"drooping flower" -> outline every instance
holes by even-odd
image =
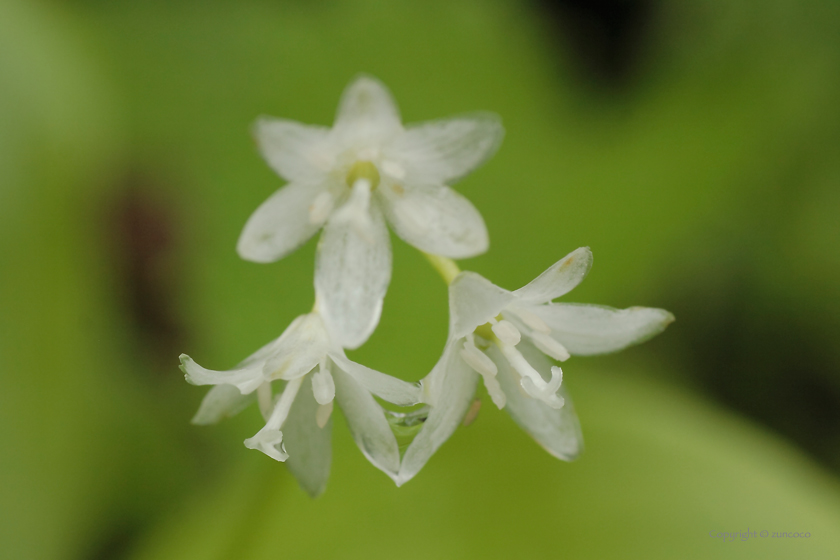
[[[268,164],[289,183],[266,200],[250,217],[240,237],[237,250],[244,259],[267,263],[288,255],[323,227],[316,258],[315,284],[321,313],[334,339],[344,348],[355,348],[362,344],[376,328],[391,274],[391,254],[386,220],[403,240],[425,252],[453,258],[467,258],[485,252],[488,246],[487,230],[477,209],[465,198],[447,186],[467,174],[493,155],[504,134],[498,117],[487,113],[477,113],[403,127],[398,109],[386,87],[374,78],[363,76],[352,82],[343,93],[333,128],[310,126],[282,119],[260,118],[254,132],[260,149]]]
[[[593,261],[589,248],[580,248],[560,260],[527,285],[513,292],[500,288],[476,273],[462,272],[452,282],[449,289],[450,323],[449,337],[442,358],[423,382],[425,402],[432,406],[424,426],[405,453],[397,482],[401,484],[413,477],[458,426],[472,402],[477,380],[481,377],[495,405],[508,411],[514,421],[556,458],[573,460],[582,451],[582,439],[578,421],[562,383],[562,369],[550,363],[546,356],[563,362],[571,355],[592,355],[617,351],[658,334],[673,320],[673,315],[663,309],[636,307],[621,310],[597,305],[552,302],[573,289],[587,274]]]
[[[374,399],[372,394],[398,405],[412,405],[419,401],[419,387],[368,368],[347,359],[342,348],[333,343],[318,313],[314,312],[297,318],[279,338],[265,346],[230,371],[214,371],[203,368],[186,355],[181,355],[181,367],[188,382],[198,385],[215,385],[205,397],[192,423],[210,424],[237,413],[256,399],[267,423],[258,433],[245,441],[245,445],[287,464],[303,488],[313,496],[319,495],[326,486],[331,460],[331,415],[334,399],[343,412],[356,443],[371,463],[396,480],[399,467],[399,449],[382,408]],[[279,397],[273,395],[275,385],[285,382]]]

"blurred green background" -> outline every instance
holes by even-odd
[[[275,0],[0,0],[0,557],[14,559],[523,558],[840,558],[840,109],[840,4],[829,0],[695,0],[691,2],[532,0]],[[390,86],[408,123],[479,109],[501,114],[508,133],[498,155],[456,187],[481,210],[492,236],[489,253],[461,264],[513,290],[568,252],[586,244],[594,250],[595,267],[569,301],[666,307],[678,320],[653,342],[609,357],[571,359],[563,368],[583,426],[588,451],[572,465],[550,458],[501,411],[485,405],[475,423],[458,431],[417,478],[399,490],[360,455],[342,421],[336,422],[332,476],[325,496],[311,501],[282,466],[241,446],[261,425],[256,409],[210,429],[188,424],[206,390],[187,385],[176,366],[183,351],[209,367],[225,370],[272,338],[311,306],[314,240],[278,264],[260,265],[239,260],[234,243],[249,214],[282,183],[258,157],[248,127],[260,113],[329,125],[343,86],[360,71],[374,74]],[[353,359],[410,381],[430,371],[446,338],[446,289],[418,253],[394,237],[394,273],[380,327]],[[810,532],[811,538],[712,539],[710,533],[748,531]]]

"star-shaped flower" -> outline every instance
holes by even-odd
[[[570,291],[584,279],[593,262],[589,248],[580,248],[560,260],[527,285],[513,292],[500,288],[476,273],[463,272],[454,279],[449,288],[450,316],[449,338],[442,357],[424,382],[424,401],[432,406],[423,428],[405,452],[397,482],[401,484],[413,477],[458,426],[472,402],[478,376],[482,377],[493,402],[508,411],[514,421],[556,458],[573,460],[582,451],[582,439],[577,418],[562,385],[562,370],[550,363],[546,355],[563,362],[571,355],[589,355],[613,352],[643,341],[661,332],[673,319],[673,315],[662,309],[635,307],[622,310],[596,305],[551,302]]]
[[[315,285],[322,316],[335,340],[345,348],[357,348],[376,329],[391,273],[391,253],[386,221],[403,240],[425,252],[453,258],[471,257],[487,250],[488,236],[482,217],[469,201],[446,185],[466,175],[494,154],[504,134],[498,117],[482,112],[403,127],[397,107],[385,86],[374,78],[363,76],[352,82],[342,96],[333,128],[310,126],[287,120],[263,118],[256,123],[254,136],[267,163],[289,183],[266,200],[250,217],[240,237],[237,250],[244,259],[268,263],[288,255],[323,227],[316,259]]]
[[[331,461],[331,414],[334,400],[338,401],[356,443],[372,464],[396,480],[400,461],[398,444],[382,409],[372,395],[402,406],[416,404],[420,398],[419,387],[350,361],[339,346],[333,344],[319,315],[314,312],[297,318],[279,338],[260,349],[231,371],[214,371],[203,368],[186,355],[181,355],[181,367],[188,382],[198,385],[216,385],[206,396],[193,420],[197,424],[210,424],[237,413],[256,398],[267,423],[255,436],[244,441],[247,447],[258,450],[279,461],[285,461],[304,489],[315,497],[325,489]],[[272,382],[286,382],[279,399],[274,397]]]

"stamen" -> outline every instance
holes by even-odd
[[[546,390],[551,393],[555,393],[560,387],[562,383],[563,375],[562,369],[556,365],[551,368],[552,378],[547,385]]]
[[[494,362],[486,355],[477,348],[474,342],[474,336],[470,334],[465,342],[460,354],[466,363],[476,371],[483,376],[495,376],[498,370]]]
[[[285,449],[282,431],[265,427],[254,436],[244,441],[244,445],[248,448],[260,451],[272,458],[278,461],[284,462],[289,456]]]
[[[316,412],[316,423],[319,428],[323,428],[328,422],[332,412],[334,404],[331,400],[328,404],[320,404]]]
[[[547,334],[540,332],[530,332],[530,337],[539,350],[557,360],[564,361],[570,357],[570,354],[566,348],[558,341]]]
[[[334,199],[331,193],[326,191],[319,194],[313,201],[309,208],[309,222],[314,225],[323,223],[329,216],[333,209],[334,203]]]
[[[559,409],[563,407],[565,403],[564,398],[553,393],[546,392],[535,386],[530,378],[522,378],[519,383],[528,395],[547,404],[554,409]]]
[[[506,396],[501,387],[496,376],[483,376],[485,387],[493,402],[497,407],[498,409],[502,409],[506,404]]]
[[[283,441],[283,435],[280,429],[287,418],[292,405],[303,380],[302,376],[287,382],[285,389],[275,405],[273,410],[264,427],[254,436],[244,441],[245,446],[262,452],[278,461],[285,461],[288,457]]]
[[[319,370],[312,375],[312,387],[315,400],[321,405],[326,405],[332,402],[335,396],[335,387],[333,379],[326,364],[326,357],[320,361]]]
[[[552,368],[552,378],[548,384],[537,371],[531,366],[520,352],[514,347],[503,343],[499,341],[498,345],[505,357],[511,365],[521,376],[520,384],[527,394],[533,398],[541,400],[553,408],[560,409],[564,404],[564,399],[554,393],[559,389],[562,380],[562,370],[558,367]]]
[[[521,341],[521,334],[517,328],[510,321],[504,320],[497,321],[496,319],[491,319],[491,328],[493,332],[503,343],[515,346]]]
[[[481,399],[475,399],[469,408],[462,422],[462,426],[466,427],[473,423],[477,417],[481,407]]]
[[[273,411],[266,424],[266,428],[279,430],[286,419],[299,389],[303,381],[303,377],[299,377],[288,381],[280,398],[275,405]]]
[[[488,393],[496,406],[501,409],[506,405],[506,396],[502,390],[496,377],[498,369],[495,363],[485,354],[479,350],[475,344],[474,336],[472,333],[467,336],[460,354],[466,363],[482,376]]]
[[[533,382],[535,386],[540,387],[544,386],[545,382],[540,375],[527,361],[524,357],[515,347],[501,343],[499,346],[503,354],[514,369],[518,373],[524,378],[529,378]]]

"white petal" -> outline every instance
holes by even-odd
[[[236,369],[240,369],[253,366],[257,364],[262,365],[266,359],[270,357],[279,341],[282,337],[279,337],[266,344],[258,350],[246,358],[236,366]]]
[[[482,217],[470,201],[450,188],[440,184],[411,183],[399,185],[395,184],[383,184],[377,191],[387,218],[396,233],[408,243],[425,252],[452,258],[468,258],[485,252],[489,245],[487,229]]]
[[[640,307],[633,307],[621,310],[605,306],[566,303],[530,307],[551,329],[551,336],[561,342],[572,355],[592,355],[618,351],[630,345],[642,342],[663,331],[675,319],[671,313],[663,309]]]
[[[225,371],[208,370],[197,364],[187,354],[182,354],[180,358],[181,364],[180,369],[185,373],[185,377],[188,382],[195,385],[220,385],[225,384],[234,386],[244,395],[252,392],[264,382],[263,368],[261,363],[242,368]]]
[[[310,208],[318,196],[326,192],[326,187],[300,183],[291,183],[277,191],[257,208],[247,221],[238,241],[237,248],[238,253],[243,259],[263,263],[275,261],[289,254],[305,242],[321,228],[323,222],[312,222]]]
[[[362,75],[349,84],[342,94],[333,130],[337,136],[358,139],[382,140],[392,136],[402,130],[401,122],[398,108],[386,86],[376,78]]]
[[[253,134],[263,157],[272,169],[285,179],[292,182],[321,183],[334,164],[335,150],[330,144],[329,128],[306,125],[293,121],[268,117],[260,117],[253,126]]]
[[[431,410],[423,426],[406,451],[396,481],[398,485],[402,485],[417,474],[436,451],[454,432],[464,418],[472,403],[475,392],[478,375],[460,356],[460,351],[463,347],[464,338],[456,338],[447,343],[443,355],[424,382],[424,387],[429,391]]]
[[[567,293],[579,284],[588,273],[592,265],[592,253],[588,247],[582,247],[570,253],[550,267],[539,276],[524,287],[514,292],[523,304],[540,304],[550,301]]]
[[[236,386],[223,384],[213,387],[206,395],[191,422],[197,425],[205,425],[214,424],[225,418],[234,416],[254,401],[256,395],[255,391],[244,396]]]
[[[296,318],[277,341],[271,353],[271,357],[266,361],[263,369],[265,377],[271,379],[293,379],[304,375],[313,369],[326,355],[330,341],[321,317],[316,313],[309,313]]]
[[[387,401],[400,406],[410,406],[421,402],[421,387],[415,383],[410,383],[372,369],[368,368],[334,352],[330,354],[330,358],[334,361],[336,365],[351,376],[368,391]]]
[[[512,293],[493,284],[478,274],[471,272],[463,272],[454,279],[449,288],[450,326],[451,337],[461,338],[474,331],[476,327],[488,322],[492,318],[496,317],[515,297]]]
[[[352,377],[338,368],[332,368],[336,389],[336,399],[346,419],[353,438],[364,455],[372,464],[396,480],[400,461],[398,444],[381,407],[368,392]]]
[[[314,498],[325,490],[330,471],[331,457],[331,423],[328,419],[323,428],[319,428],[316,422],[316,417],[319,406],[314,397],[310,383],[303,383],[286,420],[283,426],[283,432],[286,449],[289,455],[286,464],[302,488]]]
[[[374,330],[379,321],[383,300],[390,280],[391,270],[391,252],[388,232],[381,213],[374,205],[371,210],[370,240],[360,235],[352,223],[328,221],[320,241],[316,258],[315,285],[319,311],[329,331],[336,343],[345,348],[355,348],[363,344]]]
[[[572,403],[562,384],[557,394],[566,401],[562,408],[553,408],[543,401],[528,396],[520,385],[520,377],[511,367],[500,351],[494,344],[487,351],[499,367],[499,372],[496,377],[507,397],[506,410],[518,425],[530,435],[553,456],[563,460],[574,460],[583,450],[583,441],[579,423]],[[544,355],[527,341],[523,341],[518,348],[531,366],[539,372],[543,379],[547,382],[551,379],[551,365]]]
[[[406,170],[408,176],[415,180],[446,183],[455,181],[468,174],[494,155],[501,143],[504,133],[504,129],[498,116],[491,113],[474,113],[449,118],[421,123],[407,127],[405,133],[396,138],[392,144],[387,147],[386,156],[399,162]]]

